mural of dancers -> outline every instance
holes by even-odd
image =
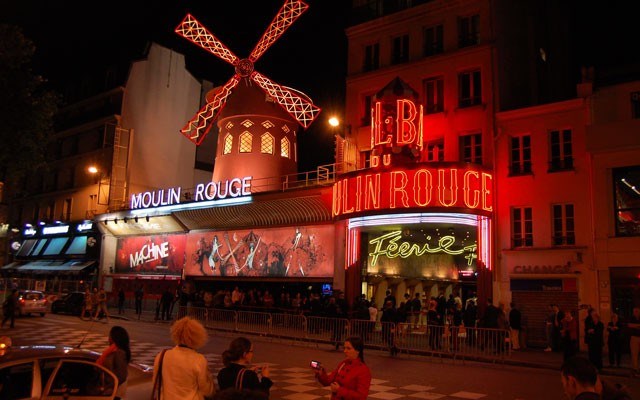
[[[187,253],[192,255],[193,262],[186,267],[186,274],[198,276],[240,276],[263,277],[329,277],[333,275],[333,253],[334,227],[330,225],[308,226],[251,230],[202,232],[187,235]],[[204,267],[206,261],[209,268]]]

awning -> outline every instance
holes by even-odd
[[[13,270],[18,268],[18,267],[23,264],[20,262],[13,262],[11,263],[6,265],[0,268],[2,271]]]
[[[110,277],[114,279],[129,280],[178,280],[182,279],[181,275],[162,275],[140,274],[113,274],[111,275],[105,275],[105,277]]]
[[[36,272],[51,273],[59,272],[66,273],[76,273],[88,268],[92,267],[98,264],[98,260],[71,260],[73,261],[57,260],[52,261],[46,260],[39,260],[26,263],[17,268],[17,272],[22,273],[32,273]]]
[[[179,211],[174,212],[174,216],[184,224],[189,230],[242,228],[243,227],[261,227],[291,225],[299,225],[323,223],[332,221],[332,213],[330,205],[319,195],[307,196],[271,199],[267,201],[257,201],[253,203],[238,205]]]

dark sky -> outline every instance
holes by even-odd
[[[17,0],[3,5],[0,22],[8,22],[22,27],[25,35],[36,44],[35,71],[51,81],[60,80],[61,71],[98,63],[109,63],[111,59],[125,57],[142,46],[146,40],[153,40],[187,55],[187,66],[196,77],[210,80],[217,84],[226,82],[234,73],[233,67],[176,34],[174,30],[188,12],[192,14],[241,59],[247,57],[285,0],[238,1],[204,0],[147,1],[139,0],[83,1]],[[305,0],[309,7],[255,64],[256,70],[278,83],[303,91],[323,110],[319,117],[302,136],[299,150],[301,154],[310,153],[307,161],[301,161],[300,170],[305,171],[319,164],[333,162],[332,153],[333,139],[326,123],[326,116],[343,109],[346,68],[346,36],[344,31],[346,12],[350,4],[349,0]]]

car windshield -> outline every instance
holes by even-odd
[[[30,293],[25,293],[22,295],[23,299],[28,300],[39,300],[43,298],[43,294],[42,293],[34,292],[28,292]]]

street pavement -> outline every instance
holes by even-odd
[[[392,357],[387,352],[366,349],[365,359],[372,372],[373,379],[369,399],[530,399],[559,400],[563,398],[559,374],[562,355],[558,353],[547,353],[537,349],[527,349],[515,352],[509,360],[498,363],[460,360],[404,354]],[[0,335],[11,335],[14,345],[56,343],[76,346],[82,342],[82,347],[100,351],[107,347],[107,337],[110,327],[116,324],[123,326],[128,330],[132,339],[133,360],[140,363],[152,363],[155,356],[161,349],[172,346],[169,336],[169,323],[145,318],[138,320],[129,311],[123,316],[112,316],[110,323],[81,321],[77,317],[48,314],[44,317],[26,317],[17,319],[15,329],[1,329]],[[261,336],[248,336],[254,343],[256,364],[269,364],[274,385],[271,392],[271,399],[309,400],[329,398],[329,391],[316,383],[309,365],[310,360],[319,360],[329,371],[345,356],[330,345],[278,339]],[[212,331],[209,342],[201,351],[209,362],[209,367],[215,375],[222,366],[220,355],[235,335]],[[640,399],[640,380],[629,377],[629,369],[621,368],[606,374],[605,378],[628,387],[635,397]],[[148,399],[148,393],[130,391],[129,399]]]

